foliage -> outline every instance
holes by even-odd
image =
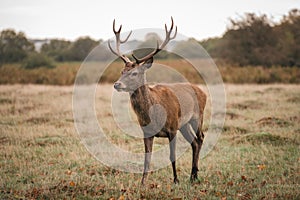
[[[67,61],[67,57],[68,51],[71,45],[71,43],[70,41],[55,39],[53,39],[48,43],[43,44],[41,48],[41,52],[52,58],[56,61],[62,62],[63,61]]]
[[[247,13],[237,19],[230,19],[230,24],[222,37],[210,38],[199,42],[208,52],[214,59],[222,60],[233,65],[242,66],[262,66],[266,67],[275,66],[300,66],[300,9],[292,9],[288,14],[284,16],[280,22],[276,23],[264,14],[258,15],[251,13]],[[61,39],[53,39],[41,46],[41,53],[51,58],[57,62],[83,61],[90,52],[98,45],[90,59],[93,61],[105,61],[114,56],[107,48],[106,44],[102,46],[98,46],[101,41],[97,41],[88,37],[81,37],[74,41],[70,41]],[[8,29],[0,32],[0,65],[8,63],[21,62],[35,51],[33,43],[21,32],[17,33],[14,30]],[[158,41],[161,45],[162,39],[155,33],[148,33],[143,41],[128,41],[128,46],[135,49],[134,53],[139,59],[155,49]],[[192,38],[186,41],[170,41],[167,47],[171,49],[175,48],[176,52],[183,52],[189,55],[189,58],[200,58],[196,51],[203,51],[194,45],[196,40]],[[179,56],[169,53],[166,49],[155,55],[155,59],[178,59]],[[102,52],[97,54],[95,52]]]
[[[231,24],[228,28],[223,37],[210,39],[200,42],[213,57],[223,59],[228,62],[234,63],[242,66],[251,65],[255,66],[259,65],[268,66],[278,65],[285,66],[300,66],[300,38],[299,34],[300,30],[300,10],[294,9],[289,12],[288,16],[284,16],[280,23],[277,24],[273,22],[265,15],[258,16],[253,13],[246,13],[244,16],[237,20],[231,19]]]
[[[179,55],[187,55],[184,57],[190,58],[188,59],[203,58],[207,57],[207,55],[198,55],[200,54],[204,51],[203,50],[201,47],[200,49],[198,43],[195,39],[191,38],[189,40],[185,41],[181,41],[175,46],[174,51],[179,53]],[[198,57],[201,56],[203,57]]]
[[[89,37],[82,37],[80,38],[79,38],[71,45],[69,50],[67,54],[67,59],[70,61],[82,61],[85,59],[92,49],[96,47],[96,46],[100,43],[94,40]]]
[[[42,45],[41,51],[47,55],[51,57],[56,61],[62,62],[63,61],[82,61],[85,59],[92,49],[96,47],[99,43],[99,42],[94,40],[89,37],[81,37],[76,40],[76,41],[72,42],[64,40],[60,40],[56,39],[51,40],[50,43],[46,43]]]
[[[30,69],[36,67],[44,66],[49,67],[53,66],[52,59],[58,62],[69,61],[83,61],[93,48],[97,46],[101,42],[92,39],[88,37],[81,37],[73,42],[65,40],[59,39],[53,39],[48,42],[43,44],[41,48],[41,55],[35,50],[33,42],[32,42],[26,38],[25,34],[21,32],[17,33],[13,30],[7,29],[0,32],[0,66],[7,63],[24,63],[25,69]]]
[[[161,44],[163,42],[161,38],[155,33],[148,33],[145,37],[145,41],[140,44],[133,52],[134,54],[137,58],[141,58],[152,52],[156,47],[157,49],[157,43]],[[162,51],[160,52],[154,56],[154,58],[159,59],[164,59],[168,58],[169,55],[170,54],[165,51]]]
[[[65,62],[63,63],[55,63],[56,67],[51,69],[44,67],[37,68],[29,70],[22,68],[20,64],[6,64],[0,68],[0,84],[32,83],[59,85],[69,85],[73,84],[78,70],[82,62]],[[225,83],[257,83],[261,84],[268,83],[293,83],[300,84],[300,69],[295,67],[276,67],[248,66],[240,67],[220,62],[217,62],[222,78]],[[204,83],[202,79],[191,65],[183,60],[175,59],[171,60],[156,60],[154,65],[157,63],[163,66],[170,66],[189,81],[193,83]],[[112,83],[116,81],[120,75],[121,70],[125,63],[121,62],[113,62],[104,72],[101,78],[100,82]],[[81,76],[78,81],[85,82],[83,83],[93,82],[92,77],[99,73],[99,62],[90,63],[90,70],[86,70],[86,73]],[[166,75],[161,73],[161,70],[150,69],[154,77],[161,77]],[[176,76],[174,80],[168,80],[173,78],[171,77],[167,77],[168,81],[176,81]],[[195,61],[201,64],[201,60]]]
[[[16,33],[15,31],[11,29],[7,29],[0,32],[0,67],[2,63],[6,63],[19,62],[26,58],[27,54],[34,51],[34,47],[33,43],[28,40],[23,32]]]
[[[32,69],[42,67],[50,68],[54,68],[55,66],[53,60],[47,56],[41,53],[30,53],[27,58],[23,61],[22,67],[24,67],[26,69]]]
[[[288,64],[290,66],[300,66],[300,14],[300,10],[294,9],[289,12],[287,16],[284,16],[284,17],[280,25],[276,26],[275,29],[279,39],[278,42],[277,47],[281,54],[279,65],[284,65]]]
[[[278,58],[277,52],[273,45],[276,44],[276,38],[274,34],[271,26],[266,15],[258,16],[258,17],[253,14],[246,14],[245,18],[240,21],[232,21],[232,27],[227,31],[223,37],[225,41],[224,43],[225,47],[222,55],[226,58],[231,58],[233,62],[238,63],[241,65],[265,65],[270,66],[276,64],[276,60],[273,60]]]
[[[54,68],[50,68],[42,67],[36,68],[29,70],[22,67],[18,64],[6,64],[0,68],[0,84],[36,84],[59,85],[70,85],[74,84],[75,77],[78,70],[80,66],[80,63],[56,63],[57,66]]]

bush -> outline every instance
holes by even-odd
[[[26,69],[33,69],[43,67],[49,68],[53,68],[55,67],[54,62],[52,59],[45,55],[40,53],[31,53],[33,54],[29,54],[27,58],[23,61],[22,67],[24,67]]]

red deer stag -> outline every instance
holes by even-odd
[[[170,157],[172,165],[174,179],[174,183],[178,183],[175,161],[176,157],[175,154],[176,134],[178,129],[187,141],[191,144],[193,153],[192,162],[192,167],[190,180],[193,181],[197,179],[199,153],[203,142],[204,136],[202,131],[203,117],[203,113],[206,102],[206,94],[195,85],[187,83],[167,84],[159,84],[151,87],[147,84],[145,72],[152,66],[153,60],[153,56],[162,50],[166,46],[168,42],[176,37],[177,31],[177,26],[175,29],[175,33],[171,36],[174,26],[173,18],[170,29],[165,25],[166,37],[160,46],[157,41],[157,47],[153,52],[140,59],[133,55],[134,62],[124,55],[120,53],[120,44],[124,43],[129,39],[130,33],[125,40],[120,40],[120,35],[122,24],[118,30],[115,29],[115,19],[113,22],[113,29],[116,39],[116,50],[111,47],[110,41],[108,41],[108,46],[113,53],[124,61],[125,65],[121,76],[118,81],[114,83],[114,88],[118,91],[129,92],[131,104],[138,118],[138,121],[144,133],[145,158],[144,163],[144,171],[142,179],[142,184],[146,182],[147,175],[150,169],[150,162],[154,137],[165,137],[169,139]],[[163,113],[161,109],[150,109],[157,105],[165,110]],[[162,115],[165,115],[165,120],[163,119]]]

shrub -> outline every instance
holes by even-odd
[[[55,67],[54,62],[52,59],[45,55],[40,53],[30,53],[27,58],[23,61],[22,67],[24,67],[26,69],[33,69],[43,67],[49,68],[53,68]]]

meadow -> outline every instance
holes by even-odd
[[[244,199],[300,199],[300,154],[299,150],[300,140],[300,85],[286,84],[272,84],[268,85],[246,84],[240,85],[226,84],[227,106],[226,120],[222,134],[212,152],[199,161],[199,182],[190,183],[189,178],[191,163],[191,150],[187,151],[177,162],[178,174],[180,183],[175,186],[172,182],[172,171],[171,166],[151,173],[145,186],[140,186],[141,174],[128,173],[119,171],[104,165],[97,161],[85,148],[75,130],[72,109],[72,86],[64,86],[28,85],[18,84],[14,85],[0,85],[0,199],[154,199]],[[121,147],[143,147],[142,140],[123,137],[121,132],[113,121],[110,106],[110,97],[113,89],[111,84],[103,84],[101,90],[97,90],[96,109],[98,118],[102,123],[111,141]],[[204,129],[206,130],[209,122],[210,104],[208,98],[208,105],[205,111]],[[155,144],[166,144],[165,139],[155,139]],[[204,85],[199,86],[205,89]]]
[[[59,62],[55,64],[56,68],[49,68],[43,67],[32,69],[26,69],[22,67],[22,65],[17,63],[13,64],[6,64],[0,67],[0,84],[36,84],[59,85],[72,85],[76,77],[79,67],[80,69],[81,62]],[[260,84],[279,83],[285,83],[300,84],[300,67],[291,67],[275,66],[271,67],[255,66],[247,66],[241,67],[237,65],[229,64],[215,60],[216,63],[222,76],[224,82],[229,83],[237,84],[256,83]],[[194,83],[203,83],[203,81],[195,76],[195,71],[187,61],[178,59],[171,59],[167,60],[155,60],[155,62],[165,66],[169,66],[176,70],[188,80]],[[123,62],[117,62],[112,63],[103,74],[101,82],[106,83],[112,83],[117,80],[124,65]],[[98,73],[96,65],[92,72]],[[159,76],[160,72],[158,70],[157,75]],[[101,61],[97,63],[101,65]]]

